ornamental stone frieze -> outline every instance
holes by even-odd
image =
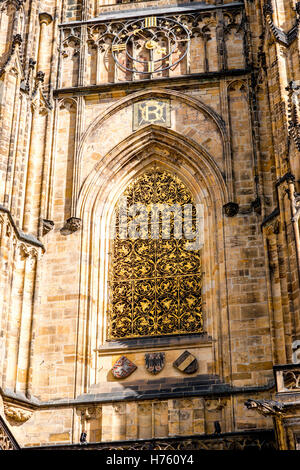
[[[228,217],[233,217],[237,215],[239,211],[239,206],[237,203],[231,202],[229,202],[223,206],[224,214]]]
[[[54,223],[52,220],[44,219],[42,219],[42,235],[44,236],[48,234],[51,230],[53,230],[55,224]]]

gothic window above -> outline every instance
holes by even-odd
[[[200,248],[192,249],[190,243],[195,232],[196,222],[196,210],[189,191],[179,178],[161,170],[152,170],[140,176],[129,185],[116,207],[115,218],[115,233],[113,240],[110,286],[110,313],[108,335],[111,339],[182,334],[203,332],[201,286],[202,282],[201,253]],[[177,218],[188,206],[190,210],[190,219],[185,219],[187,230],[183,230],[181,236]],[[131,231],[133,226],[138,227],[138,236]],[[158,207],[166,207],[168,212],[159,212]],[[169,213],[171,224],[168,223],[165,213]],[[132,207],[139,207],[139,213],[132,211]]]

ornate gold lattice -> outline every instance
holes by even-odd
[[[136,179],[125,191],[124,195],[127,199],[127,208],[134,203],[141,203],[146,206],[149,218],[148,226],[140,227],[140,232],[148,231],[149,239],[121,239],[118,214],[116,210],[116,226],[115,237],[113,241],[111,290],[109,332],[110,339],[160,335],[168,335],[203,332],[201,288],[201,257],[200,250],[191,251],[186,249],[186,239],[174,237],[174,219],[171,218],[171,234],[168,240],[161,234],[164,227],[161,223],[157,225],[158,235],[157,240],[151,237],[150,217],[154,204],[183,205],[192,203],[192,199],[187,189],[180,179],[164,171],[152,171],[144,174]],[[195,212],[193,208],[193,217]]]

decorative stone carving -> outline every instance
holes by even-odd
[[[39,20],[41,25],[44,24],[49,25],[53,20],[53,18],[49,13],[43,12],[39,14]]]
[[[52,106],[49,101],[46,97],[43,91],[43,85],[44,81],[45,73],[41,71],[39,71],[36,75],[35,80],[35,84],[32,95],[32,101],[31,105],[33,111],[37,111],[38,113],[42,115],[46,115],[52,108]]]
[[[205,400],[205,409],[208,411],[217,411],[221,410],[226,406],[227,402],[227,398],[220,398],[216,399],[209,399]]]
[[[297,340],[292,343],[292,348],[293,352],[292,357],[292,362],[295,364],[300,364],[300,340]]]
[[[62,54],[63,58],[71,58],[78,55],[80,51],[81,43],[80,34],[81,32],[80,27],[69,27],[63,30],[63,37],[62,46],[60,50],[61,54]]]
[[[223,206],[224,214],[228,217],[233,217],[238,214],[239,210],[239,206],[238,204],[233,202],[229,202]]]
[[[245,406],[249,409],[255,409],[258,413],[263,415],[264,416],[276,415],[278,416],[282,414],[286,411],[284,403],[279,402],[271,400],[258,400],[250,399],[245,402]]]
[[[156,352],[158,353],[146,353],[145,356],[145,364],[147,371],[155,375],[159,373],[164,367],[165,363],[165,353],[161,352]]]
[[[117,403],[113,405],[113,409],[115,414],[124,414],[126,410],[126,408],[125,404],[119,403]]]
[[[79,414],[80,414],[81,418],[84,422],[93,419],[97,419],[101,417],[102,413],[102,409],[101,407],[93,406],[89,406],[85,407],[80,407],[77,409]]]
[[[292,391],[300,391],[300,371],[299,369],[295,369],[293,370],[288,370],[283,372],[283,381],[285,389]]]
[[[60,231],[62,235],[68,235],[77,231],[81,228],[81,226],[82,222],[80,218],[72,217],[66,220],[65,224]]]
[[[174,367],[182,372],[186,374],[191,374],[195,373],[198,369],[198,362],[195,356],[193,356],[190,352],[186,351],[180,355],[173,364]]]
[[[114,377],[118,379],[123,379],[127,377],[133,373],[137,368],[138,367],[125,356],[123,356],[117,360],[113,366],[111,370]]]
[[[25,410],[25,409],[14,406],[8,405],[4,405],[4,413],[10,423],[15,424],[22,424],[30,419],[33,414],[33,412],[29,410]]]
[[[138,404],[138,410],[141,414],[145,415],[146,414],[152,413],[152,403],[147,402],[143,402],[140,404]]]
[[[42,219],[43,226],[43,230],[42,235],[44,236],[48,234],[51,230],[53,230],[55,224],[54,223],[52,220],[44,219]]]

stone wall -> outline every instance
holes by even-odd
[[[189,434],[212,434],[217,420],[224,432],[273,427],[271,419],[245,410],[244,401],[249,398],[270,399],[275,392],[273,366],[293,362],[295,346],[300,339],[299,293],[300,240],[299,229],[299,46],[299,3],[286,1],[222,2],[126,2],[6,0],[0,4],[0,290],[0,390],[7,410],[1,413],[22,446],[77,442],[85,426],[90,440],[144,439]],[[113,207],[129,182],[152,166],[174,173],[188,188],[196,202],[204,205],[203,290],[204,336],[135,343],[110,344],[107,338],[111,246],[108,235]],[[167,16],[185,25],[191,33],[190,46],[181,62],[158,73],[124,72],[113,59],[112,43],[127,20],[144,21],[145,10],[150,18]],[[168,122],[149,120],[136,125],[136,107],[150,101],[167,103],[171,110]],[[124,354],[138,366],[133,375],[119,382],[110,371],[117,359]],[[186,349],[198,359],[199,370],[189,377],[171,365]],[[145,369],[145,352],[165,352],[166,366],[155,378]],[[174,53],[176,61],[184,51],[183,40]],[[118,60],[125,63],[120,50]]]

